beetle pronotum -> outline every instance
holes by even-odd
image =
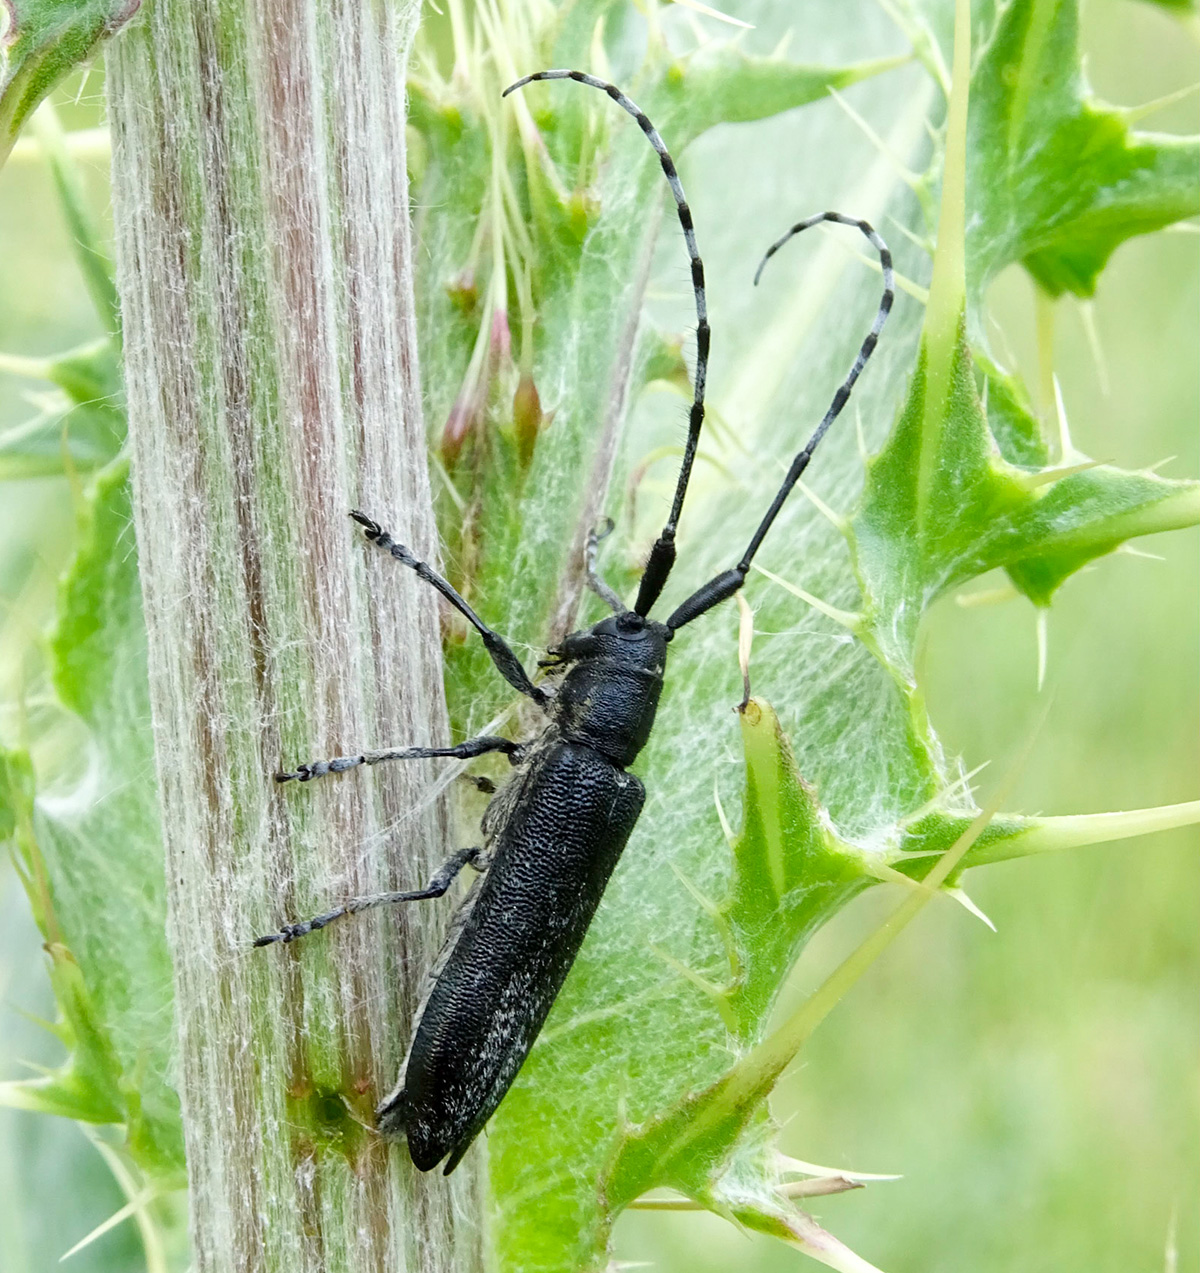
[[[597,533],[588,542],[586,582],[615,612],[590,628],[569,635],[541,665],[559,679],[554,686],[535,684],[505,640],[488,627],[453,587],[364,513],[352,512],[368,540],[432,585],[478,631],[500,675],[544,712],[548,723],[529,743],[485,735],[445,748],[416,747],[369,752],[304,765],[276,779],[302,781],[383,761],[505,753],[518,772],[492,799],[482,821],[483,845],[457,851],[421,890],[364,896],[257,940],[257,945],[292,941],[346,915],[377,906],[441,897],[468,863],[481,872],[462,904],[429,977],[397,1084],[375,1112],[380,1132],[406,1139],[414,1165],[425,1171],[444,1161],[451,1172],[498,1105],[524,1062],[576,956],[612,872],[642,809],[645,788],[629,768],[649,738],[660,694],[668,646],[676,632],[740,590],[758,549],[821,439],[843,407],[874,348],[893,301],[893,277],[889,249],[868,223],[828,211],[796,223],[767,250],[763,264],[794,235],[825,220],[858,228],[879,252],[884,284],[879,310],[847,377],[789,471],[737,564],[700,586],[660,624],[649,617],[676,560],[675,537],[702,428],[709,343],[704,272],[684,191],[664,142],[640,108],[616,87],[579,71],[549,70],[528,76],[505,89],[505,95],[535,80],[570,79],[601,90],[634,118],[657,153],[673,196],[689,253],[698,323],[696,372],[687,439],[669,516],[650,553],[632,610],[596,573]]]

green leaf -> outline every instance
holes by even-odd
[[[104,328],[112,337],[119,353],[120,312],[113,266],[96,222],[88,206],[79,170],[53,106],[48,103],[33,119],[34,133],[47,160],[74,251],[94,306]]]
[[[730,1008],[723,1014],[731,1034],[745,1046],[758,1041],[780,986],[780,970],[790,968],[802,944],[832,915],[877,878],[868,856],[837,837],[824,818],[813,790],[803,779],[774,711],[761,700],[750,699],[740,714],[746,765],[743,827],[732,847],[734,864],[727,896],[720,905],[706,907],[725,944],[728,961],[727,985],[712,988]],[[669,1185],[699,1200],[714,1196],[732,1154],[748,1127],[761,1127],[763,1102],[778,1075],[778,1069],[745,1074],[736,1066],[708,1088],[688,1094],[664,1112],[622,1133],[600,1189],[614,1213],[655,1187]]]
[[[764,1197],[772,1190],[765,1101],[789,1050],[750,1065],[781,982],[808,936],[852,895],[894,871],[923,876],[935,860],[908,825],[930,803],[945,810],[923,816],[944,851],[975,823],[958,765],[946,757],[928,719],[914,665],[920,620],[937,597],[956,584],[1003,565],[1031,597],[1045,605],[1065,576],[1130,533],[1194,523],[1198,512],[1196,486],[1108,468],[1048,475],[1049,451],[1020,384],[990,364],[977,372],[966,339],[967,277],[975,262],[967,209],[988,198],[962,91],[948,127],[941,225],[925,334],[892,435],[870,465],[857,511],[843,523],[825,526],[800,502],[786,506],[763,554],[774,575],[822,604],[807,614],[784,587],[747,587],[761,636],[754,654],[754,682],[773,686],[783,725],[743,722],[745,774],[741,833],[729,851],[712,791],[729,787],[723,703],[736,702],[737,680],[728,620],[715,611],[674,641],[656,731],[640,765],[650,798],[580,958],[533,1053],[489,1129],[499,1262],[529,1270],[600,1267],[615,1216],[648,1189],[668,1184],[722,1215],[751,1223],[732,1183],[742,1169]],[[688,540],[685,570],[693,581],[729,564],[728,531],[768,502],[787,449],[778,432],[798,415],[791,403],[750,415],[738,401],[741,457],[731,462],[734,482],[693,490],[689,516],[710,533]],[[873,314],[878,294],[872,284],[838,323],[852,332],[821,352],[841,370]],[[1030,827],[999,814],[983,832],[992,854],[1012,852]],[[820,464],[852,479],[858,462],[844,435],[827,443]],[[599,259],[627,261],[618,242],[602,239],[603,216],[592,233]],[[818,419],[824,404],[805,376],[804,414]],[[761,1225],[782,1236],[787,1212],[762,1209]],[[959,85],[966,86],[969,49],[965,41],[955,57]],[[864,418],[887,408],[861,388]],[[531,482],[526,517],[546,516]],[[779,356],[787,343],[764,331],[759,338]],[[988,412],[979,396],[979,375],[988,376]],[[516,578],[546,566],[527,558]]]
[[[1029,142],[1035,171],[1053,176],[1060,212],[1065,185],[1081,188],[1078,159],[1043,142],[1054,104],[1076,91],[1077,63],[1073,0],[1050,0],[1037,6],[1016,0],[1002,11],[996,31],[970,78],[970,110],[966,94],[951,94],[937,254],[918,363],[904,408],[885,448],[869,463],[864,496],[847,537],[862,595],[862,625],[858,632],[887,666],[911,684],[917,631],[924,612],[944,592],[994,568],[1004,568],[1020,591],[1043,607],[1070,574],[1136,535],[1189,526],[1200,520],[1200,486],[1102,466],[1056,470],[1045,467],[1049,452],[1022,387],[985,360],[982,373],[996,399],[996,433],[992,432],[977,390],[977,377],[966,334],[978,295],[965,287],[987,256],[976,210],[1002,207],[1005,185],[995,175],[1005,170],[996,151],[999,118],[1006,120],[1009,150]],[[1054,216],[1031,196],[1019,200],[1019,217],[1035,219],[1041,234]],[[1097,168],[1091,180],[1121,185],[1111,169]],[[956,44],[955,73],[961,83],[967,62]],[[1106,187],[1098,200],[1113,203],[1113,191]]]
[[[1043,606],[1070,574],[1134,536],[1193,525],[1200,519],[1200,486],[1102,465],[1041,483],[1039,470],[1023,470],[1006,462],[994,444],[978,394],[963,323],[950,362],[950,389],[942,410],[929,417],[927,357],[923,352],[906,405],[888,444],[869,466],[863,505],[853,521],[854,551],[864,594],[866,623],[891,661],[910,668],[920,616],[940,594],[994,568],[1005,568],[1020,591]]]
[[[129,1114],[123,1094],[121,1068],[71,953],[60,945],[47,945],[50,981],[61,1016],[55,1030],[68,1051],[68,1060],[54,1072],[35,1078],[0,1083],[0,1105],[41,1113],[51,1114],[99,1124],[124,1123]]]
[[[141,0],[3,0],[7,13],[6,56],[0,80],[0,165],[7,156],[19,132],[38,105],[63,78],[94,54],[101,41],[124,25],[138,9]]]
[[[1187,14],[1195,14],[1198,10],[1197,0],[1142,0],[1146,3],[1151,3],[1170,12],[1182,15]]]
[[[164,932],[165,884],[147,685],[145,639],[126,461],[118,461],[98,474],[80,529],[77,556],[61,586],[58,622],[50,638],[52,678],[61,702],[84,722],[91,736],[91,763],[74,785],[46,793],[39,803],[39,836],[55,886],[65,936],[97,1001],[137,1105],[130,1108],[129,1140],[142,1167],[175,1171],[183,1162],[177,1097],[170,1081],[173,1042],[171,965]]]
[[[748,55],[735,45],[714,42],[685,63],[670,69],[645,104],[661,130],[668,131],[678,149],[720,123],[753,122],[820,100],[832,89],[843,89],[909,62],[908,55],[874,59],[838,68],[798,64],[778,55],[765,57]]]
[[[972,79],[969,161],[972,214],[969,235],[969,278],[974,297],[981,297],[989,281],[1008,264],[1020,261],[1045,291],[1090,296],[1111,253],[1125,240],[1200,213],[1200,144],[1196,139],[1141,133],[1130,128],[1121,110],[1101,104],[1089,93],[1079,59],[1077,0],[1014,0],[1000,7],[996,28],[981,52]]]
[[[51,169],[59,205],[65,219],[80,270],[101,323],[108,333],[105,337],[54,356],[39,358],[0,354],[0,371],[53,385],[54,389],[34,396],[41,410],[28,420],[0,432],[0,479],[90,472],[114,460],[125,440],[126,421],[121,359],[120,318],[113,269],[84,196],[80,177],[53,109],[48,106],[36,116],[35,132]]]
[[[119,345],[109,337],[43,360],[0,354],[0,370],[15,376],[43,380],[53,388],[36,396],[42,410],[25,422],[0,432],[0,480],[75,472],[88,473],[107,464],[116,457],[125,439],[126,421]]]
[[[873,881],[863,853],[838,838],[825,819],[814,790],[804,781],[774,712],[766,704],[752,698],[740,715],[746,770],[743,828],[733,845],[734,867],[729,895],[721,911],[731,930],[733,970],[728,995],[734,1016],[733,1032],[743,1040],[754,1040],[779,988],[779,969],[791,966],[807,938],[852,897]]]
[[[127,463],[119,460],[98,474],[81,513],[76,556],[60,588],[58,620],[50,639],[51,674],[60,702],[86,726],[88,741],[76,774],[34,794],[32,774],[11,759],[0,775],[0,826],[16,825],[26,888],[50,945],[51,975],[70,1058],[56,1075],[7,1088],[7,1100],[93,1121],[124,1123],[130,1152],[143,1170],[172,1179],[182,1167],[183,1155],[178,1099],[170,1083],[173,1043],[171,966],[164,933],[165,891],[145,663],[145,638],[131,516]]]
[[[1051,455],[1041,422],[1037,417],[1024,384],[1016,377],[1006,372],[976,349],[972,351],[975,363],[981,374],[988,426],[1003,458],[1012,465],[1043,469],[1050,463]]]
[[[100,1123],[124,1121],[126,1109],[121,1093],[121,1072],[106,1031],[74,957],[63,943],[49,872],[37,837],[33,769],[27,752],[6,750],[0,752],[0,839],[10,841],[15,865],[24,885],[50,961],[49,974],[59,1013],[59,1022],[52,1028],[68,1051],[68,1059],[58,1070],[36,1078],[0,1084],[0,1104]]]

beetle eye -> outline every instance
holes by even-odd
[[[571,634],[565,638],[559,646],[549,652],[560,663],[570,662],[595,656],[601,653],[601,644],[592,632],[584,631]]]

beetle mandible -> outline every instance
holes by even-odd
[[[576,70],[547,70],[527,76],[505,89],[505,95],[533,81],[567,79],[601,90],[635,119],[656,152],[675,201],[690,259],[698,323],[696,370],[688,434],[669,516],[649,555],[631,610],[595,570],[600,533],[588,536],[586,582],[615,612],[590,628],[567,636],[541,665],[561,678],[554,690],[534,683],[507,642],[487,626],[451,584],[360,511],[351,513],[370,541],[433,586],[478,631],[499,674],[546,713],[547,725],[527,744],[496,736],[477,737],[447,748],[415,747],[370,752],[302,765],[276,781],[307,780],[383,761],[443,757],[467,759],[491,752],[505,753],[518,772],[491,800],[482,819],[483,846],[459,850],[421,890],[365,896],[256,940],[256,946],[295,940],[343,916],[373,907],[440,897],[468,863],[481,872],[462,903],[429,976],[396,1087],[376,1109],[377,1128],[386,1135],[405,1138],[414,1165],[427,1171],[445,1160],[448,1175],[498,1106],[528,1055],[584,939],[608,881],[642,809],[646,791],[629,768],[649,738],[661,690],[668,647],[677,632],[741,589],[755,554],[825,433],[844,406],[878,339],[894,298],[889,248],[867,222],[827,211],[797,223],[769,248],[758,271],[791,237],[825,220],[859,228],[879,254],[885,287],[874,323],[824,417],[792,465],[738,563],[700,586],[661,623],[649,618],[676,560],[675,537],[702,427],[710,335],[702,264],[689,208],[674,164],[658,132],[638,106],[616,86]]]

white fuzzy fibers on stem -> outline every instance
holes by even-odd
[[[118,270],[124,321],[137,532],[147,625],[179,1028],[178,1084],[185,1125],[197,1270],[473,1270],[482,1266],[478,1153],[451,1180],[415,1174],[404,1153],[359,1124],[395,1079],[420,977],[437,945],[444,907],[349,921],[295,946],[251,950],[252,938],[354,893],[419,886],[449,851],[445,809],[420,797],[433,775],[425,763],[277,788],[270,775],[280,766],[368,746],[445,741],[436,598],[409,573],[364,548],[346,513],[363,508],[422,556],[436,557],[418,387],[404,156],[404,70],[418,4],[413,0],[315,5],[303,0],[155,0],[111,46],[109,71]]]

